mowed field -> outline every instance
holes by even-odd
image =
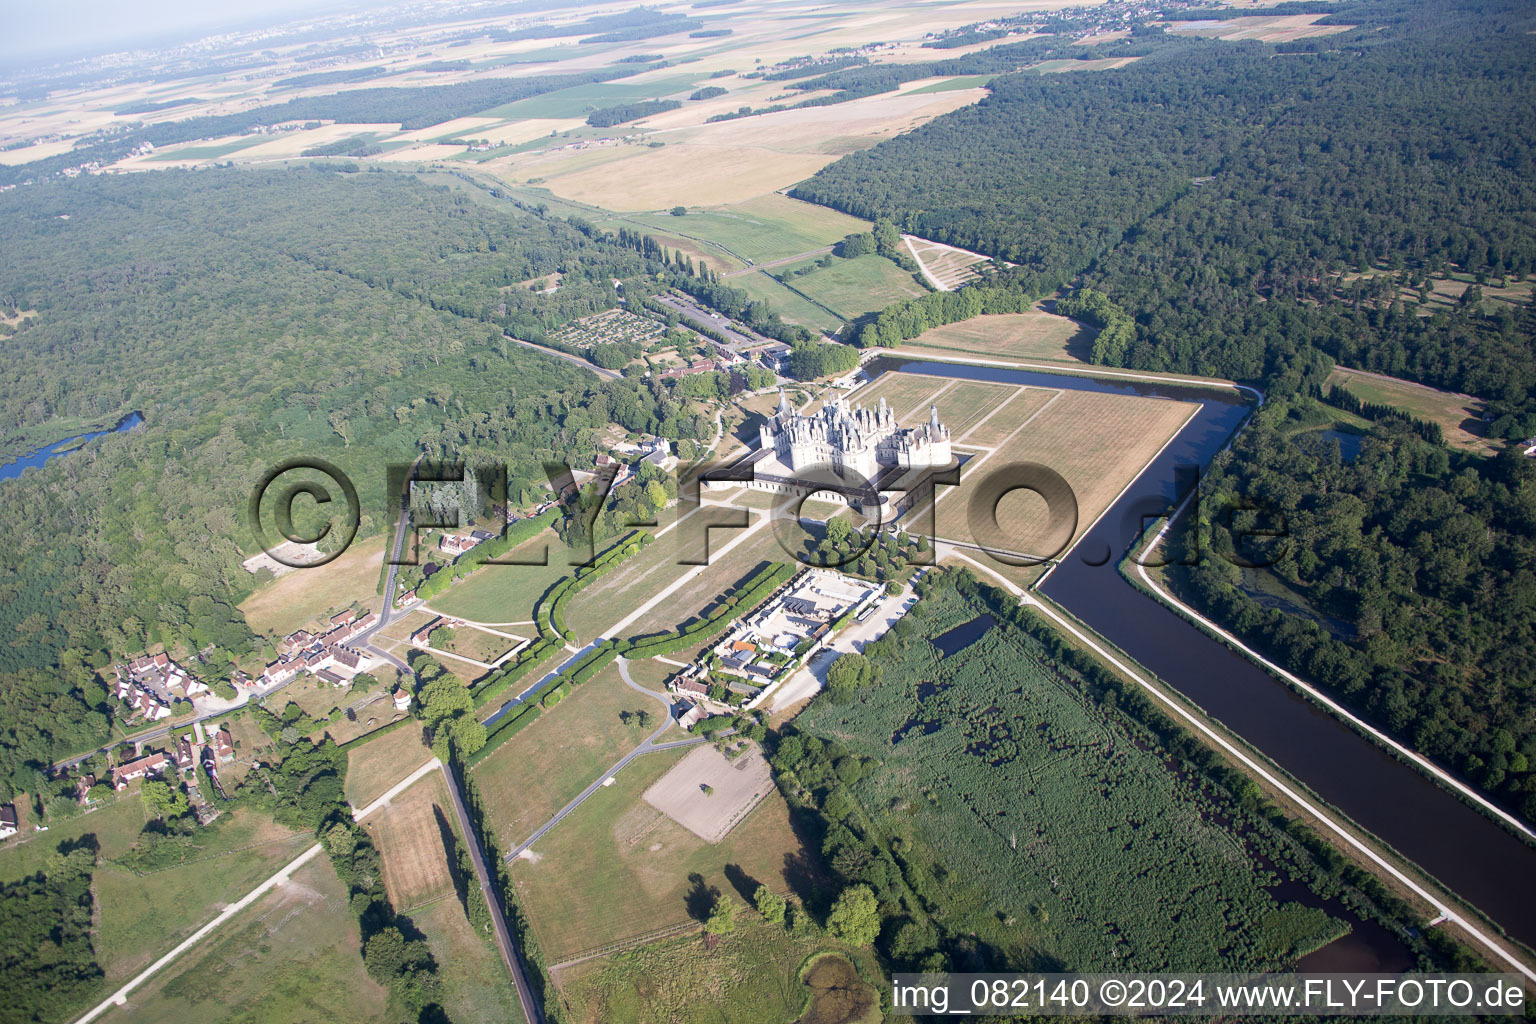
[[[835,259],[830,267],[815,270],[804,276],[781,279],[784,285],[829,309],[845,320],[851,320],[861,315],[880,310],[903,299],[924,294],[929,290],[912,275],[882,256],[867,254],[853,259]]]
[[[762,883],[779,892],[802,888],[818,869],[791,829],[787,807],[778,792],[771,793],[719,844],[709,844],[643,801],[640,796],[684,756],[686,748],[642,756],[617,776],[615,784],[599,790],[534,846],[530,856],[512,862],[511,875],[548,963],[556,964],[586,950],[688,924],[705,916],[708,902],[702,891],[712,887],[742,900]]]
[[[940,492],[936,529],[939,538],[964,544],[983,543],[995,550],[1054,557],[1090,527],[1152,458],[1198,409],[1194,404],[1158,399],[1064,390],[1030,413],[1028,405],[1012,413],[1006,409],[986,425],[998,433],[1006,423],[994,423],[1000,416],[1024,417],[1014,431],[965,466],[960,487]],[[968,516],[968,503],[977,486],[964,483],[967,472],[976,481],[992,466],[1001,467],[1020,460],[1046,465],[1064,478],[1076,501],[1076,520],[1048,521],[1044,498],[1021,489],[1003,496],[996,510],[997,530],[979,537]]]
[[[818,1021],[822,1018],[801,1017],[810,993],[800,980],[801,965],[820,949],[841,948],[859,964],[860,976],[875,981],[882,975],[871,951],[843,947],[824,935],[796,937],[781,926],[769,924],[748,909],[738,913],[736,929],[705,955],[699,935],[687,934],[619,954],[595,958],[559,971],[555,980],[576,1024],[637,1024],[661,1020],[678,1024],[719,1024],[725,1022]]]
[[[425,935],[438,965],[443,1009],[453,1024],[507,1024],[522,1019],[515,989],[500,956],[488,937],[475,931],[457,897],[447,897],[427,906],[420,907],[409,915],[414,925]],[[470,886],[469,899],[484,899],[477,887]]]
[[[239,605],[253,631],[271,636],[283,636],[318,620],[323,616],[356,603],[368,606],[374,605],[386,538],[381,535],[358,543],[332,561],[322,566],[288,572],[260,588]]]
[[[471,621],[498,624],[526,623],[532,620],[534,604],[556,582],[573,571],[566,550],[553,530],[545,530],[501,557],[500,561],[526,563],[547,560],[547,565],[529,564],[485,565],[427,602],[433,611]]]
[[[1336,366],[1330,374],[1327,384],[1345,387],[1362,401],[1390,406],[1414,417],[1436,423],[1442,428],[1447,443],[1458,448],[1479,453],[1491,453],[1499,447],[1483,436],[1485,403],[1476,398],[1382,375]]]
[[[870,230],[869,222],[823,207],[771,193],[735,204],[690,210],[685,217],[674,217],[667,214],[639,215],[625,219],[672,233],[719,245],[731,253],[758,263],[782,259],[834,244],[847,235]]]
[[[615,665],[610,665],[594,678],[581,685],[471,769],[472,779],[482,798],[485,815],[494,828],[497,843],[505,853],[516,847],[621,757],[639,744],[662,723],[660,703],[625,686]],[[621,719],[621,715],[645,710],[651,719],[645,727]]]
[[[390,900],[397,910],[403,912],[451,892],[454,888],[444,836],[452,836],[453,811],[441,773],[431,773],[389,801],[389,805],[365,819],[364,825],[380,854],[383,879]]]
[[[393,786],[408,776],[433,756],[423,740],[423,728],[418,722],[401,727],[383,736],[364,742],[349,752],[345,794],[354,807],[363,807],[384,794]],[[394,708],[391,703],[379,715],[393,717]]]
[[[387,991],[365,973],[356,919],[349,906],[345,889],[328,859],[321,854],[294,874],[292,879],[267,894],[130,996],[126,1007],[112,1010],[101,1019],[109,1024],[160,1024],[170,1021],[238,1021],[242,1024],[292,1024],[296,1021],[325,1021],[340,1024],[368,1024],[386,1018]]]
[[[92,881],[96,901],[94,947],[107,984],[118,984],[152,962],[298,854],[311,842],[310,836],[281,827],[266,816],[244,808],[228,812],[212,828],[199,834],[200,848],[189,851],[185,862],[140,874],[116,860],[128,853],[149,818],[135,787],[102,808],[53,828],[26,841],[0,847],[0,880],[13,880],[43,869],[49,856],[64,842],[86,834],[94,835],[100,845],[100,860]]]
[[[931,329],[900,347],[907,349],[932,349],[939,353],[950,353],[978,357],[1069,362],[1086,362],[1096,331],[1073,320],[1039,311],[1023,313],[981,316]]]

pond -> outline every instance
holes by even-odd
[[[932,639],[931,643],[941,651],[944,657],[950,657],[977,641],[996,624],[996,619],[990,614],[983,614]]]
[[[141,413],[135,412],[124,417],[112,428],[69,437],[24,455],[15,460],[0,466],[0,480],[18,478],[28,469],[40,467],[53,458],[60,457],[78,449],[91,440],[111,433],[131,430],[144,422]]]

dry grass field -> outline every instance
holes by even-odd
[[[390,804],[365,820],[364,826],[379,851],[384,884],[393,905],[402,912],[453,891],[453,886],[444,834],[452,835],[453,810],[440,773],[431,773],[391,800]]]
[[[720,844],[710,844],[644,802],[640,796],[684,756],[680,749],[642,756],[617,776],[615,784],[598,791],[536,845],[533,857],[520,858],[510,866],[515,886],[548,962],[557,963],[582,951],[700,920],[707,912],[706,889],[715,888],[743,902],[761,883],[781,892],[803,886],[804,880],[818,869],[791,829],[787,807],[778,792],[772,792]]]
[[[966,432],[955,436],[955,444],[961,447],[971,446],[994,447],[1001,444],[1017,431],[1019,427],[1046,406],[1059,392],[1053,389],[1035,388],[1015,388],[1004,403],[995,405]]]
[[[1086,362],[1095,330],[1070,319],[1039,311],[1023,313],[981,316],[931,329],[914,339],[903,344],[904,349],[933,349],[935,355],[943,354],[1065,362]]]
[[[374,605],[386,538],[381,535],[358,543],[332,561],[322,566],[288,572],[259,589],[239,605],[253,631],[271,636],[282,636],[310,624],[317,624],[321,617],[356,603],[366,606]]]
[[[438,973],[442,984],[442,1005],[453,1024],[503,1024],[521,1019],[515,989],[500,956],[491,941],[472,927],[459,900],[449,897],[413,911],[409,916],[426,937],[439,967]],[[484,899],[473,886],[469,898]]]
[[[347,799],[356,807],[362,807],[381,796],[427,761],[433,755],[423,741],[423,730],[419,724],[414,723],[402,727],[384,736],[363,743],[349,752],[346,791]],[[392,716],[393,704],[387,707]]]
[[[514,848],[610,766],[645,739],[661,723],[659,703],[624,686],[616,666],[609,666],[594,678],[571,691],[562,701],[542,714],[472,769],[474,782],[484,800],[484,810],[504,851]],[[644,710],[651,719],[645,727],[621,719],[620,715]]]
[[[1059,473],[1071,488],[1077,504],[1076,524],[1047,522],[1045,500],[1030,491],[1014,491],[1003,497],[996,511],[999,534],[979,538],[969,522],[967,504],[975,488],[964,485],[941,493],[938,506],[937,536],[962,543],[984,543],[993,549],[1052,557],[1087,530],[1151,459],[1197,410],[1193,404],[1156,399],[1063,390],[1021,426],[965,467],[975,480],[990,468],[1021,460],[1042,464]]]
[[[718,843],[775,787],[767,761],[755,746],[734,760],[729,760],[710,744],[697,747],[644,793],[644,801],[707,842]]]
[[[1461,449],[1484,454],[1496,451],[1500,447],[1483,436],[1485,403],[1476,398],[1382,375],[1336,366],[1326,383],[1345,387],[1363,401],[1391,406],[1411,416],[1440,424],[1448,444]]]

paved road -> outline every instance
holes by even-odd
[[[382,598],[375,625],[353,639],[359,641],[364,649],[390,662],[399,671],[408,677],[412,674],[408,665],[401,659],[372,643],[372,638],[392,621],[396,614],[394,599],[397,574],[410,530],[411,520],[409,509],[410,482],[423,456],[418,456],[404,484],[399,498],[396,533],[389,557],[390,561],[384,582]]]
[[[583,358],[507,335],[503,335],[506,339],[520,345],[534,350],[572,363],[584,369],[588,370],[605,379],[617,380],[622,378],[622,374],[618,372],[599,367]]]
[[[509,863],[530,847],[636,758],[645,754],[699,744],[707,740],[702,736],[660,743],[655,740],[671,728],[671,703],[666,697],[635,682],[629,674],[627,661],[620,657],[617,662],[622,679],[629,687],[662,703],[664,719],[661,725],[644,741],[614,764],[551,818],[538,828],[530,837],[504,857]]]
[[[522,961],[503,914],[500,900],[484,858],[478,835],[469,818],[461,796],[457,780],[450,766],[443,764],[442,769],[455,811],[471,857],[482,894],[490,909],[496,941],[516,988],[526,1024],[544,1024],[543,1011],[528,982]]]

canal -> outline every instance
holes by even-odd
[[[1525,944],[1536,945],[1536,849],[1388,752],[1131,584],[1115,566],[1139,536],[1142,515],[1166,511],[1175,497],[1175,480],[1189,481],[1192,467],[1205,467],[1242,423],[1251,407],[1231,392],[977,366],[886,358],[870,363],[870,376],[887,371],[920,373],[951,378],[1134,395],[1200,403],[1199,412],[1067,554],[1040,590],[1265,754],[1327,801],[1445,884]]]

